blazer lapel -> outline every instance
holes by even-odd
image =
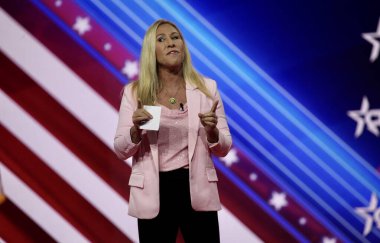
[[[200,122],[198,115],[200,111],[201,98],[201,94],[197,89],[197,88],[186,82],[186,95],[188,106],[188,120],[189,124],[188,135],[188,146],[189,162],[191,161],[194,154],[195,148],[196,143],[198,134],[198,130]]]

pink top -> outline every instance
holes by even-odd
[[[186,103],[183,107],[183,111],[176,109],[172,110],[163,105],[160,106],[162,107],[161,114],[160,127],[158,132],[158,136],[159,166],[159,171],[168,171],[180,168],[185,166],[189,164],[188,157],[188,108]]]

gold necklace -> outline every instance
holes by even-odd
[[[170,104],[174,105],[177,101],[175,97],[177,96],[179,89],[179,87],[178,87],[176,92],[174,96],[172,97],[171,98],[168,94],[167,90],[165,87],[165,92],[167,96],[169,96],[169,100],[168,100]]]

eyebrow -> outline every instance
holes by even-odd
[[[179,34],[179,32],[175,31],[176,32],[173,32],[169,35],[178,34]],[[157,34],[156,37],[160,36],[161,35],[166,35],[163,33],[159,33],[161,34]]]

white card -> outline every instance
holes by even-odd
[[[144,109],[148,112],[153,116],[153,118],[143,125],[140,126],[140,129],[151,130],[159,131],[160,118],[161,112],[161,107],[159,106],[148,106],[144,105]]]

